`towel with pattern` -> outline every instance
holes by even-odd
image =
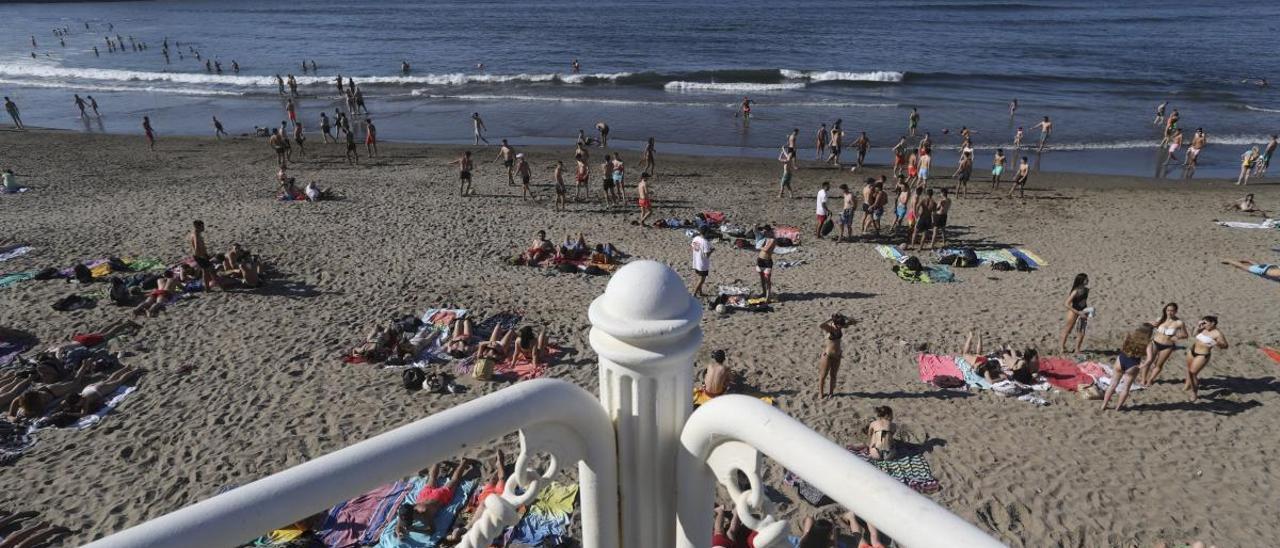
[[[384,485],[334,506],[329,512],[323,523],[318,529],[318,537],[328,547],[350,547],[362,545],[365,541],[377,537],[381,532],[386,519],[385,514],[380,522],[375,519],[380,510],[390,502],[392,508],[403,499],[409,484],[403,480],[392,484]],[[378,527],[374,527],[376,521]]]
[[[927,354],[922,353],[917,358],[920,380],[933,385],[945,388],[961,387],[966,385],[963,373],[951,356]]]
[[[34,247],[23,245],[12,245],[10,246],[0,247],[0,262],[6,261],[26,254],[34,250]]]
[[[851,451],[890,476],[896,479],[919,493],[928,494],[940,491],[942,487],[932,473],[931,468],[924,456],[923,452],[917,450],[902,442],[897,442],[898,450],[905,455],[891,460],[875,460],[870,457],[867,447],[863,446],[850,446],[846,448]]]
[[[471,497],[479,482],[473,479],[463,481],[457,488],[449,504],[436,512],[433,525],[434,532],[428,534],[421,522],[416,520],[414,525],[402,540],[397,534],[399,519],[398,512],[393,512],[383,529],[376,545],[385,548],[435,548],[442,545],[443,538],[447,536],[463,507]],[[425,478],[414,478],[410,483],[406,496],[402,504],[412,504],[426,486]]]
[[[510,532],[507,542],[521,545],[538,546],[560,546],[567,535],[580,487],[576,484],[563,484],[553,481],[540,491],[537,499],[524,516]]]

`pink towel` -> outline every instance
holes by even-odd
[[[707,210],[702,212],[705,219],[711,223],[720,224],[724,222],[727,215],[723,212]]]
[[[963,373],[956,364],[953,357],[928,354],[921,354],[918,358],[920,380],[940,386],[964,386]]]
[[[1106,368],[1101,364],[1094,362],[1084,362],[1079,365],[1082,372],[1094,379],[1110,377],[1110,374]]]
[[[1039,361],[1039,373],[1052,385],[1058,388],[1075,392],[1080,384],[1088,384],[1092,382],[1092,377],[1087,373],[1071,359],[1060,357],[1041,357]]]

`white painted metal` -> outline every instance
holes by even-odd
[[[728,395],[716,398],[699,408],[689,419],[682,432],[678,471],[678,513],[676,546],[683,548],[704,548],[710,546],[713,523],[712,511],[717,477],[707,462],[715,449],[728,442],[741,441],[757,449],[831,498],[892,537],[901,545],[919,547],[956,547],[979,548],[1004,546],[981,530],[916,492],[784,413],[752,397]]]
[[[541,379],[524,382],[447,410],[179,510],[88,545],[97,548],[135,548],[173,546],[219,548],[236,545],[384,484],[414,473],[430,463],[453,457],[474,445],[501,437],[517,429],[555,433],[552,440],[527,441],[530,447],[558,446],[557,454],[577,456],[585,547],[608,548],[619,546],[616,480],[616,455],[611,424],[595,398],[583,389],[561,380]]]
[[[700,304],[688,292],[683,281],[671,268],[654,261],[635,261],[615,272],[602,295],[593,301],[588,312],[591,323],[590,344],[599,356],[600,401],[615,423],[618,451],[623,546],[630,548],[669,547],[674,536],[676,456],[681,430],[691,411],[693,358],[702,341]]]

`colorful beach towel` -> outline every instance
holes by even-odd
[[[896,246],[879,244],[875,246],[876,252],[883,258],[898,261],[906,255]]]
[[[899,278],[905,281],[916,283],[916,282],[929,284],[936,283],[950,283],[955,281],[954,274],[947,265],[924,265],[922,270],[917,273],[906,268],[898,268],[895,272]]]
[[[507,543],[534,546],[559,546],[567,535],[576,503],[579,488],[578,484],[564,484],[553,482],[542,489],[537,499],[524,516],[511,531]]]
[[[703,405],[714,398],[708,395],[701,387],[695,387],[693,391],[693,404],[697,406]],[[730,393],[740,395],[746,395],[754,397],[770,405],[774,405],[774,398],[755,392],[735,392]]]
[[[892,460],[872,460],[866,446],[849,446],[849,450],[892,477],[916,491],[925,494],[934,493],[941,490],[941,485],[933,474],[929,465],[922,452],[916,451],[907,451],[908,455]]]
[[[12,245],[10,246],[0,247],[0,262],[7,261],[21,256],[31,252],[35,249],[31,246],[21,245]]]
[[[118,406],[131,394],[136,391],[137,386],[120,386],[116,391],[112,393],[105,403],[98,410],[91,414],[81,417],[72,427],[78,430],[82,430],[90,428],[101,422],[103,418]]]
[[[383,548],[435,548],[442,545],[442,541],[448,534],[462,508],[471,497],[479,482],[475,479],[463,481],[457,488],[449,504],[437,511],[433,524],[434,532],[428,535],[419,522],[402,541],[397,537],[396,530],[399,523],[398,512],[392,512],[383,529],[377,545]],[[426,485],[425,478],[414,478],[411,483],[401,504],[412,504]],[[443,478],[438,482],[443,485]]]
[[[5,288],[16,284],[22,281],[26,281],[34,278],[36,273],[35,271],[26,271],[24,272],[16,272],[0,276],[0,288]]]
[[[3,335],[0,335],[0,367],[8,365],[22,353],[30,349],[34,344],[32,340],[28,339],[10,337],[5,339]]]
[[[379,510],[388,504],[395,505],[402,499],[409,485],[407,481],[400,481],[390,484],[384,485],[334,506],[330,510],[318,531],[318,537],[326,546],[337,547],[359,546],[363,541],[381,534],[381,527],[371,529]],[[385,525],[385,517],[379,524]]]
[[[976,368],[961,356],[955,356],[954,359],[956,365],[961,371],[963,375],[963,379],[967,385],[985,390],[992,388],[992,384],[984,377],[976,372]]]
[[[1033,268],[1037,268],[1047,265],[1046,261],[1036,253],[1024,248],[1003,248],[1001,249],[990,249],[974,250],[980,265],[987,265],[999,262],[1007,262],[1013,264],[1020,258]],[[946,248],[936,252],[939,258],[962,253],[961,248]]]
[[[1076,392],[1080,384],[1089,384],[1093,383],[1093,378],[1089,375],[1073,360],[1061,357],[1040,357],[1039,362],[1039,373],[1053,386],[1067,391]]]
[[[531,361],[525,355],[516,361],[504,360],[495,364],[493,372],[494,377],[518,380],[528,380],[545,376],[548,366],[555,365],[564,353],[562,348],[554,344],[548,344],[544,358],[538,366],[534,367]],[[460,375],[470,375],[475,363],[474,357],[469,357],[455,362],[455,371]]]
[[[917,357],[920,379],[925,382],[940,387],[954,387],[965,386],[964,375],[960,368],[956,365],[954,358],[950,356],[927,354],[922,353]]]

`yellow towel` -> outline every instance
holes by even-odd
[[[553,482],[542,489],[530,511],[545,515],[566,516],[572,516],[579,489],[578,484],[564,484]]]
[[[267,535],[267,540],[273,544],[280,544],[292,541],[300,537],[308,530],[299,522],[291,525],[287,527],[275,530]]]
[[[712,396],[708,395],[701,387],[695,387],[693,393],[693,402],[695,406],[700,406],[713,399]],[[774,400],[772,397],[761,395],[757,393],[742,393],[742,395],[746,395],[753,396],[770,405],[774,405]]]
[[[94,278],[100,278],[109,276],[112,272],[110,264],[105,262],[91,268],[90,271]]]

